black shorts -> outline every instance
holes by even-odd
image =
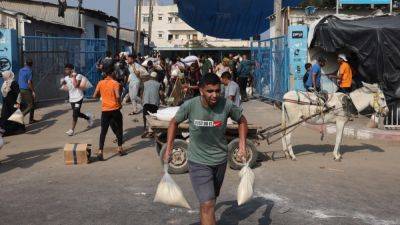
[[[194,190],[197,197],[200,203],[201,204],[211,200],[216,200],[220,193],[220,189],[221,189],[225,174],[227,163],[219,164],[221,165],[211,166],[200,164],[194,162],[188,161],[190,179]]]

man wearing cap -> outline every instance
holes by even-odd
[[[339,67],[338,76],[337,74],[339,88],[338,92],[341,92],[347,94],[351,92],[352,78],[352,71],[350,66],[346,57],[347,56],[343,54],[339,54],[338,57],[337,62],[338,60]]]
[[[146,115],[149,115],[149,113],[156,113],[158,109],[160,102],[160,96],[162,93],[161,85],[157,80],[157,72],[154,71],[150,73],[150,78],[148,81],[144,82],[143,99],[142,98],[143,106],[143,115],[144,129],[144,133],[142,136],[143,138],[147,137],[148,133],[149,133],[146,129]]]
[[[308,76],[307,82],[306,83],[306,87],[308,91],[317,91],[319,92],[321,87],[320,83],[321,75],[321,68],[325,66],[326,62],[326,59],[322,57],[319,57],[317,63],[312,65],[310,73],[311,76]]]

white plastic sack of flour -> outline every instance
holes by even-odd
[[[179,109],[179,107],[169,107],[164,109],[158,110],[157,109],[157,113],[151,115],[156,117],[158,120],[165,121],[171,121],[172,119],[176,114]]]
[[[190,207],[188,203],[183,195],[182,191],[180,188],[174,181],[168,172],[168,164],[164,164],[164,171],[165,173],[160,182],[158,185],[154,200],[154,202],[157,202],[172,206],[182,207],[190,209]]]
[[[250,200],[253,194],[254,177],[255,177],[254,173],[251,169],[247,163],[240,171],[239,173],[240,179],[241,177],[237,192],[237,201],[239,206],[245,203]]]
[[[86,77],[82,75],[82,79],[80,85],[80,87],[79,88],[83,90],[86,90],[92,88],[93,86],[87,77]]]
[[[17,109],[8,119],[9,121],[13,121],[21,124],[24,124],[24,117],[20,109]]]

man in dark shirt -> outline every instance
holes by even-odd
[[[34,102],[36,97],[34,89],[33,81],[32,72],[33,61],[29,59],[27,60],[26,61],[25,66],[19,71],[18,82],[20,90],[21,100],[21,110],[24,116],[28,114],[29,113],[30,115],[29,120],[29,124],[36,122],[37,122],[34,118]]]

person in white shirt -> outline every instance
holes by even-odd
[[[84,114],[80,111],[82,106],[84,95],[83,90],[79,88],[82,80],[82,74],[77,74],[74,70],[74,66],[71,64],[66,64],[64,69],[65,75],[62,85],[65,85],[68,90],[69,94],[69,101],[71,105],[73,112],[73,116],[72,125],[71,129],[66,132],[67,135],[72,136],[74,135],[74,131],[77,123],[78,118],[82,118],[88,121],[88,126],[92,128],[94,118],[92,114],[88,113],[89,114]]]
[[[136,68],[135,61],[136,63],[136,56],[132,55],[129,55],[127,59],[128,66],[130,74],[128,78],[129,92],[129,96],[131,100],[131,102],[133,106],[133,111],[128,115],[133,115],[139,113],[142,109],[141,105],[140,104],[141,101],[139,96],[140,81],[139,76],[140,78],[140,73]]]

